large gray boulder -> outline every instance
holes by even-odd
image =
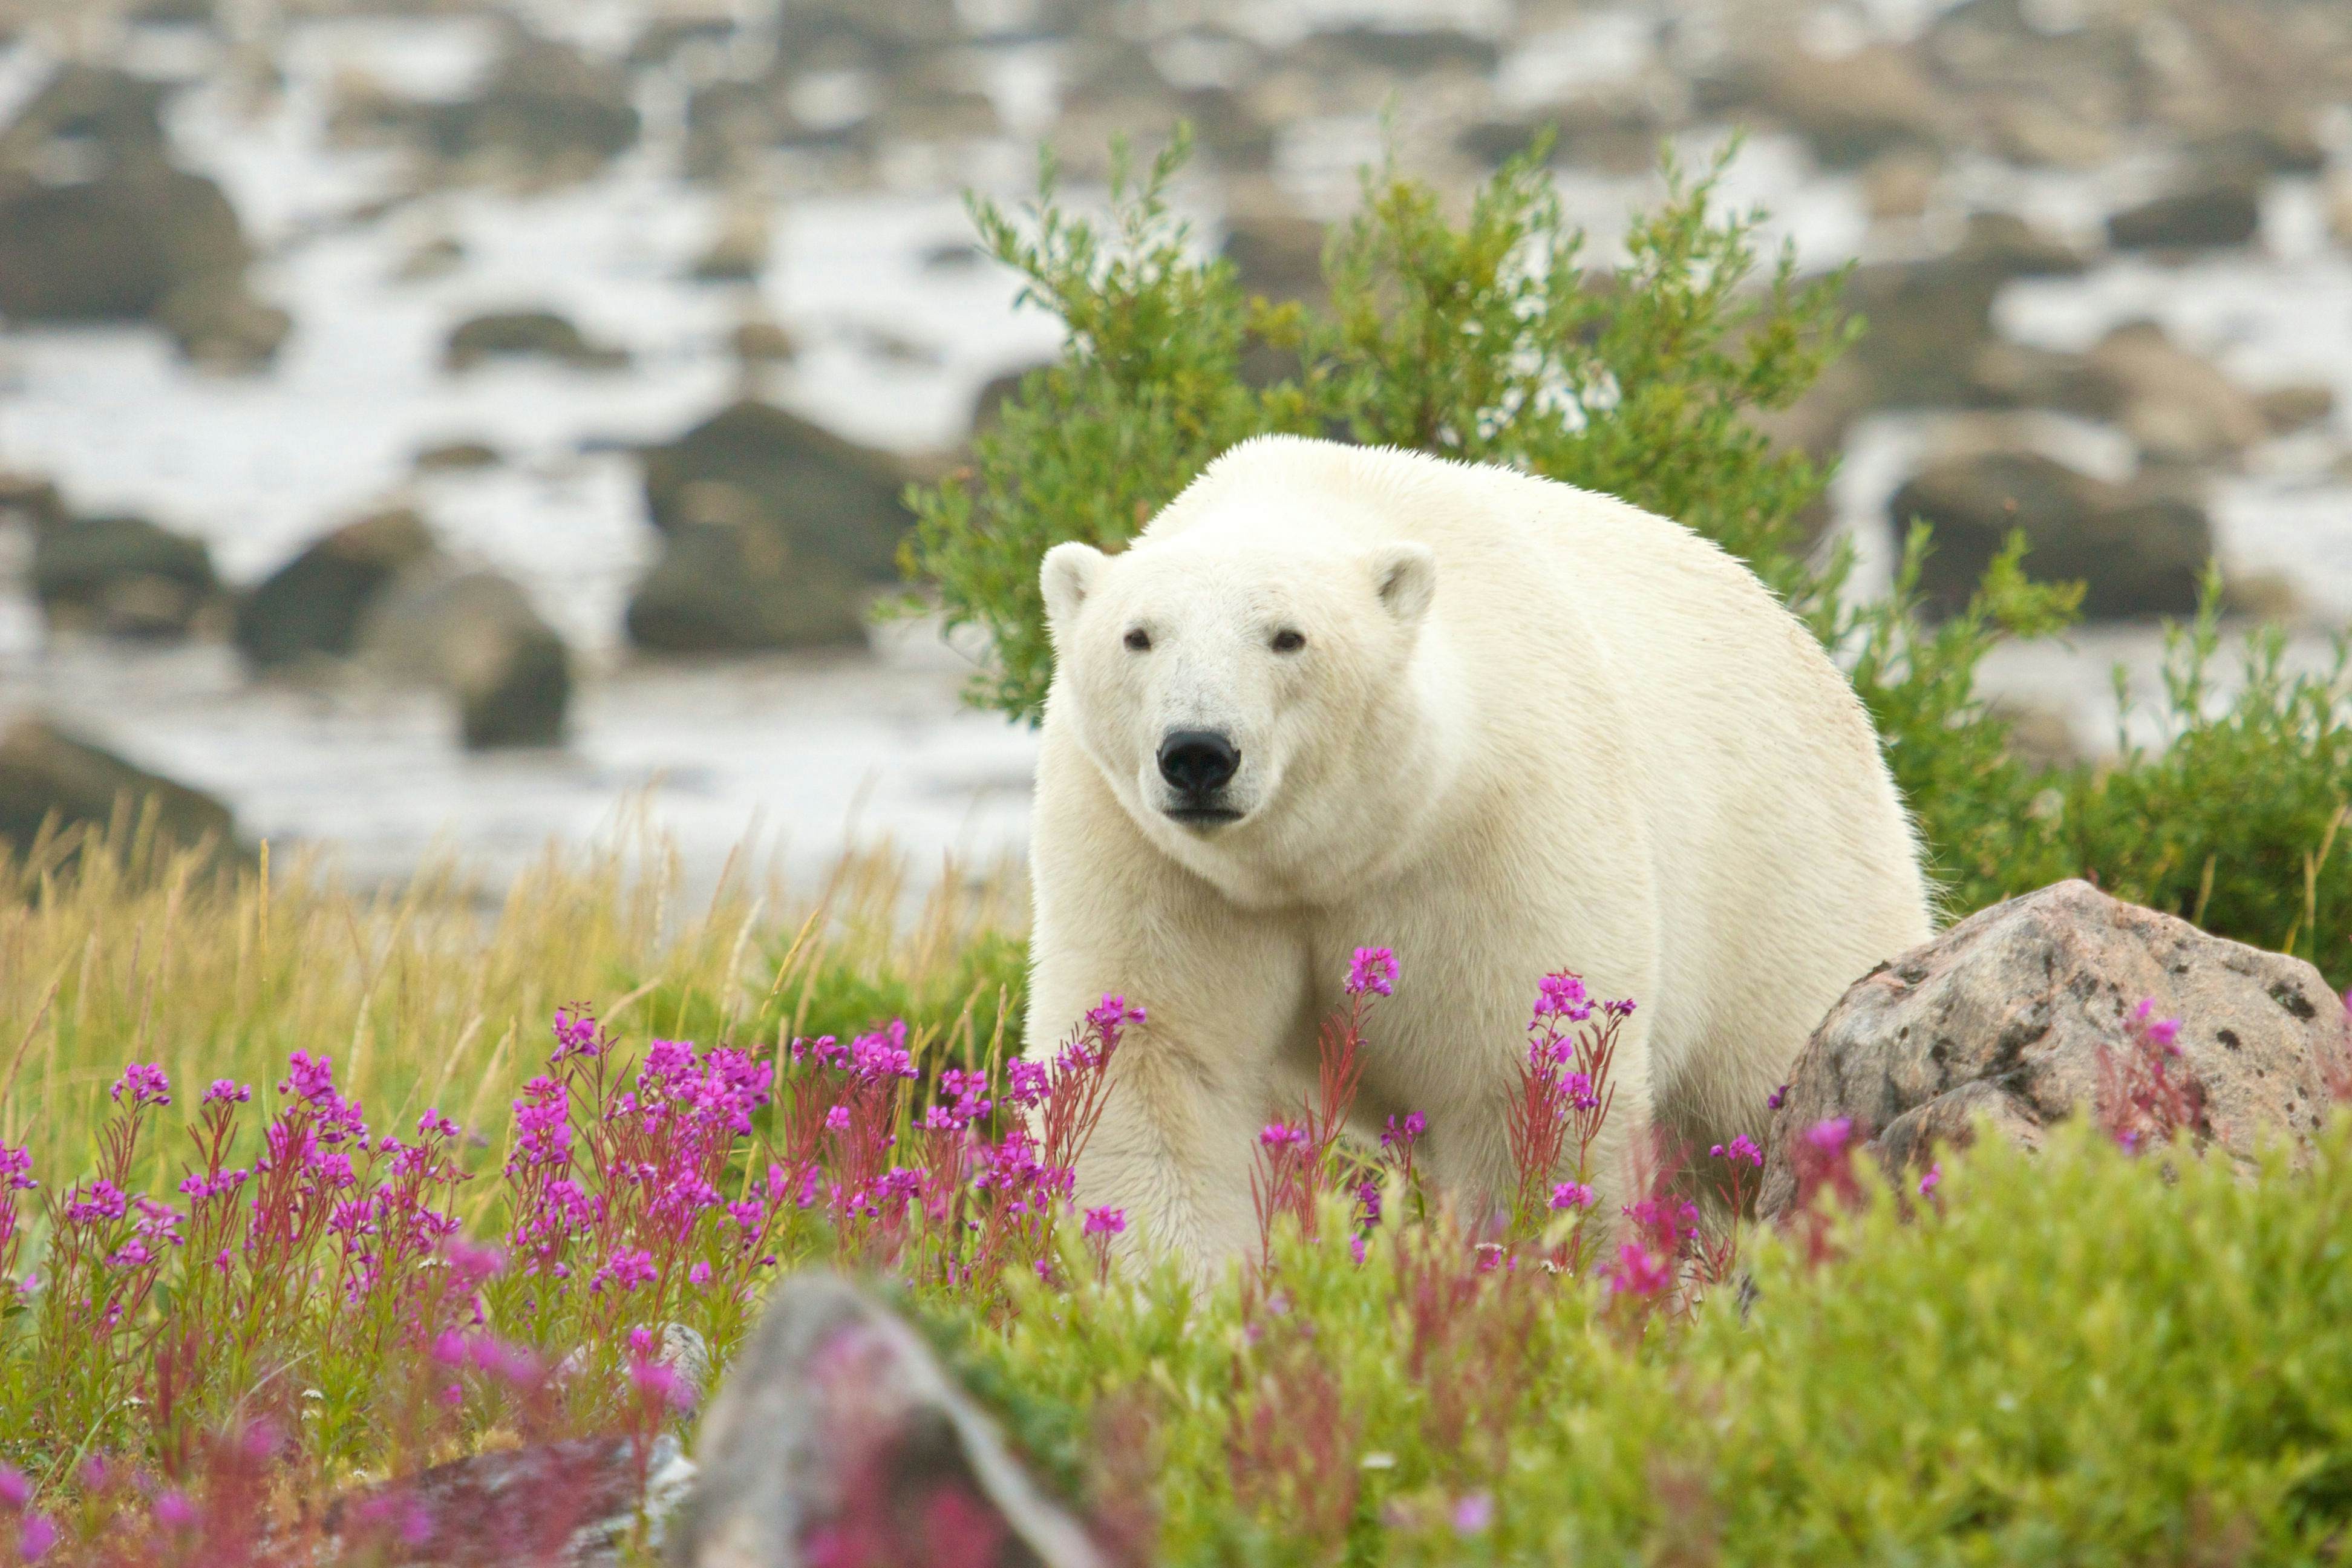
[[[2225,178],[2164,195],[2112,215],[2106,224],[2110,244],[2120,249],[2182,250],[2236,247],[2251,240],[2260,228],[2259,192],[2242,178]]]
[[[307,547],[256,587],[238,604],[234,639],[255,668],[273,668],[315,656],[340,658],[352,654],[363,612],[405,570],[433,555],[436,542],[423,518],[412,508],[395,507],[352,521]]]
[[[659,653],[703,654],[864,645],[864,588],[840,563],[794,549],[782,533],[761,515],[756,499],[737,487],[709,480],[689,489],[664,542],[662,557],[637,585],[626,611],[625,626],[635,646]]]
[[[1796,1064],[1770,1129],[1759,1212],[1775,1216],[1799,1200],[1799,1154],[1808,1131],[1842,1117],[1871,1151],[1896,1167],[1923,1159],[1937,1142],[1966,1141],[1979,1116],[2022,1146],[2038,1147],[2048,1127],[2096,1105],[2111,1064],[2134,1049],[2132,1022],[2142,1001],[2152,1003],[2150,1016],[2181,1023],[2168,1070],[2194,1082],[2201,1105],[2191,1131],[2200,1142],[2250,1169],[2266,1142],[2305,1140],[2323,1122],[2352,1045],[2345,1005],[2312,964],[2212,936],[2171,915],[2118,901],[2081,880],[2067,880],[1983,910],[1856,981],[1815,1030]]]
[[[821,1563],[919,1564],[951,1561],[1005,1568],[1093,1568],[1106,1560],[1075,1516],[1031,1480],[995,1426],[905,1323],[836,1278],[806,1273],[779,1288],[702,1424],[695,1454],[698,1474],[685,1510],[667,1531],[673,1568],[788,1568]]]
[[[1957,456],[1932,463],[1903,485],[1889,502],[1890,522],[1898,542],[1915,519],[1932,524],[1934,548],[1922,572],[1919,586],[1930,610],[1952,614],[1963,609],[2011,531],[2022,531],[2029,543],[2028,568],[2037,579],[2085,582],[2083,613],[2092,619],[2189,614],[2195,609],[2202,574],[2215,550],[2210,521],[2200,504],[2155,485],[2116,485],[2084,475],[2033,450],[2000,450]]]
[[[41,716],[23,713],[11,720],[0,716],[0,854],[28,855],[46,823],[56,830],[133,828],[143,813],[152,811],[157,837],[182,847],[230,847],[234,823],[228,808],[211,796],[146,770]]]
[[[666,445],[647,448],[642,455],[646,507],[656,526],[666,530],[693,518],[688,494],[697,484],[720,483],[738,490],[761,524],[779,532],[796,551],[832,562],[863,581],[882,583],[896,581],[896,550],[912,521],[900,499],[909,475],[904,464],[891,455],[860,446],[772,405],[746,398],[730,405]]]
[[[562,742],[572,684],[569,653],[558,634],[542,620],[519,584],[490,571],[463,568],[437,556],[411,566],[369,604],[355,637],[358,648],[382,673],[437,687],[457,701],[463,743],[470,749],[557,745]]]
[[[269,360],[290,330],[290,317],[250,295],[244,279],[251,253],[233,205],[215,181],[174,166],[160,113],[163,89],[117,70],[73,64],[58,69],[0,134],[0,316],[13,322],[149,320],[163,327],[193,360],[215,368],[250,369]]]
[[[101,516],[57,521],[37,529],[32,566],[33,593],[51,627],[137,638],[174,639],[200,627],[221,603],[220,588],[205,542],[134,516]]]
[[[541,177],[562,178],[589,176],[637,142],[642,125],[621,68],[589,57],[570,45],[517,34],[489,79],[475,96],[455,102],[421,105],[415,110],[419,130],[431,151],[450,161],[493,160],[519,165]]]
[[[249,257],[235,211],[218,185],[208,178],[158,164],[109,171],[92,179],[64,184],[26,184],[0,193],[0,315],[16,322],[152,319],[175,291],[197,283],[235,284]]]
[[[673,442],[642,453],[647,510],[665,535],[665,554],[639,585],[628,611],[627,628],[637,646],[669,652],[728,651],[856,643],[862,637],[862,602],[867,586],[895,581],[895,553],[912,520],[899,499],[908,473],[898,458],[856,445],[768,404],[738,401]]]

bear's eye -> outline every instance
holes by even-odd
[[[1277,653],[1292,653],[1302,649],[1307,642],[1303,634],[1294,629],[1286,628],[1277,632],[1272,640],[1271,647]]]
[[[1124,646],[1130,650],[1140,652],[1149,650],[1151,645],[1150,635],[1143,628],[1134,627],[1126,632],[1124,638]]]

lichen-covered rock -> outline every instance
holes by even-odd
[[[784,1568],[824,1563],[1027,1564],[1041,1568],[1091,1568],[1104,1560],[1076,1518],[1041,1490],[1019,1465],[996,1428],[906,1324],[836,1278],[810,1273],[779,1287],[701,1426],[695,1457],[698,1473],[688,1504],[667,1532],[673,1568]]]
[[[1856,982],[1817,1028],[1799,1059],[1771,1128],[1759,1211],[1770,1217],[1797,1200],[1794,1145],[1812,1127],[1843,1117],[1879,1156],[1898,1166],[1921,1157],[1937,1142],[1967,1139],[1978,1116],[2030,1148],[2049,1126],[2095,1104],[2111,1054],[2131,1050],[2130,1022],[2144,999],[2158,1017],[2179,1019],[2179,1065],[2199,1087],[2199,1138],[2249,1167],[2266,1142],[2305,1138],[2322,1122],[2346,1061],[2348,1021],[2344,1005],[2312,964],[2212,936],[2175,917],[2117,900],[2081,880],[2067,880],[1981,911]]]

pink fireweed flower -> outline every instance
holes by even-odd
[[[1922,1198],[1931,1198],[1941,1182],[1940,1161],[1932,1163],[1927,1172],[1922,1174],[1917,1183],[1917,1192]]]
[[[13,1466],[0,1463],[0,1505],[14,1510],[20,1510],[29,1502],[31,1495],[30,1483],[22,1472]]]
[[[331,1056],[323,1055],[314,1058],[298,1048],[290,1054],[289,1076],[278,1086],[279,1094],[291,1094],[314,1104],[334,1098]]]
[[[847,1106],[837,1104],[828,1110],[824,1119],[824,1125],[828,1130],[839,1131],[847,1130],[851,1123],[851,1114]]]
[[[68,1224],[110,1223],[122,1219],[128,1210],[128,1196],[112,1182],[100,1178],[89,1183],[87,1187],[78,1186],[68,1190],[63,1215]]]
[[[128,1066],[110,1091],[110,1099],[120,1104],[128,1097],[130,1108],[135,1110],[149,1106],[168,1106],[171,1102],[168,1078],[160,1065],[132,1063]]]
[[[1672,1270],[1667,1261],[1635,1242],[1621,1243],[1618,1259],[1608,1279],[1608,1286],[1612,1293],[1646,1298],[1654,1296],[1664,1290],[1672,1283]]]
[[[1603,1001],[1601,1005],[1604,1013],[1619,1017],[1630,1016],[1636,1009],[1636,1004],[1633,998],[1626,997]]]
[[[12,1148],[0,1144],[0,1191],[10,1192],[31,1190],[38,1185],[30,1173],[32,1164],[28,1147]]]
[[[183,1491],[169,1489],[156,1498],[153,1507],[153,1515],[156,1522],[165,1530],[175,1531],[192,1528],[200,1518],[197,1509]]]
[[[1738,1136],[1727,1145],[1717,1143],[1710,1151],[1712,1157],[1759,1167],[1764,1163],[1763,1152],[1749,1138],[1742,1134]]]
[[[36,1562],[45,1556],[56,1544],[58,1539],[58,1529],[47,1515],[32,1514],[25,1517],[19,1530],[17,1546],[19,1558],[26,1563]]]
[[[1391,949],[1382,948],[1356,948],[1349,965],[1346,984],[1346,994],[1355,996],[1369,994],[1392,995],[1392,986],[1398,977],[1399,967]]]
[[[1452,1511],[1452,1525],[1458,1535],[1468,1536],[1481,1533],[1491,1526],[1495,1511],[1493,1500],[1490,1494],[1481,1491],[1465,1495],[1456,1502]]]
[[[1805,1132],[1805,1140],[1811,1146],[1825,1154],[1833,1155],[1844,1150],[1852,1138],[1853,1125],[1850,1118],[1840,1117],[1825,1120],[1815,1124]]]
[[[460,1129],[455,1121],[436,1110],[428,1110],[419,1117],[417,1131],[419,1137],[437,1136],[454,1139],[459,1135]]]
[[[628,1371],[628,1379],[633,1389],[648,1403],[680,1411],[690,1408],[693,1403],[692,1394],[676,1368],[666,1362],[640,1357],[632,1359]]]
[[[1105,1050],[1115,1048],[1126,1026],[1146,1022],[1147,1012],[1142,1006],[1129,1006],[1123,995],[1105,993],[1096,1006],[1090,1009],[1086,1016],[1087,1024],[1099,1037]]]
[[[1570,1022],[1583,1022],[1591,1016],[1592,1005],[1582,978],[1570,971],[1545,975],[1539,983],[1538,999],[1529,1027],[1539,1026],[1546,1018],[1563,1018]]]
[[[208,1085],[201,1097],[200,1105],[206,1108],[215,1105],[249,1103],[252,1096],[252,1089],[229,1079],[217,1079]]]
[[[1767,1097],[1766,1102],[1768,1109],[1778,1110],[1785,1102],[1791,1085],[1783,1082]]]
[[[1558,1184],[1553,1187],[1550,1198],[1550,1208],[1555,1211],[1589,1208],[1594,1201],[1594,1193],[1591,1185],[1573,1181]]]
[[[2179,1018],[2153,1019],[2154,1003],[2153,998],[2143,998],[2137,1005],[2135,1016],[2149,1042],[2173,1055],[2180,1054],[2176,1041],[2182,1024]]]
[[[866,1082],[875,1084],[888,1079],[913,1079],[920,1075],[907,1045],[908,1028],[903,1019],[895,1021],[886,1029],[855,1038],[850,1048],[850,1065],[853,1074]]]
[[[600,1292],[608,1279],[625,1291],[653,1283],[658,1276],[649,1249],[623,1247],[615,1250],[612,1257],[593,1277],[590,1287],[592,1292]]]
[[[469,1291],[498,1274],[504,1267],[505,1256],[497,1247],[476,1243],[458,1236],[451,1236],[442,1243],[441,1253],[459,1288]]]
[[[1044,1103],[1051,1095],[1050,1074],[1043,1064],[1024,1058],[1011,1061],[1007,1068],[1009,1087],[1006,1097],[1016,1106],[1030,1108]]]
[[[1088,1209],[1084,1215],[1083,1234],[1089,1237],[1100,1235],[1115,1235],[1123,1233],[1126,1226],[1126,1216],[1123,1208],[1105,1206]]]
[[[1387,1118],[1380,1140],[1382,1148],[1410,1147],[1426,1129],[1426,1119],[1420,1111],[1411,1111],[1401,1120],[1393,1115]]]
[[[602,1054],[604,1047],[596,1020],[583,1008],[559,1008],[555,1015],[552,1029],[557,1044],[550,1058],[551,1063],[558,1063],[573,1057],[593,1058]]]
[[[698,1261],[688,1270],[688,1279],[690,1285],[697,1289],[708,1286],[713,1277],[713,1272],[709,1263]]]
[[[1306,1128],[1277,1121],[1264,1128],[1260,1136],[1261,1144],[1268,1149],[1278,1150],[1287,1147],[1305,1147],[1310,1142]]]

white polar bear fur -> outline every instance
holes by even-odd
[[[1049,552],[1042,574],[1057,666],[1045,707],[1034,816],[1031,1051],[1045,1058],[1105,992],[1149,1010],[1117,1053],[1105,1113],[1076,1170],[1080,1202],[1124,1208],[1133,1226],[1205,1280],[1256,1242],[1250,1174],[1263,1125],[1295,1114],[1315,1078],[1317,1023],[1337,1008],[1353,948],[1392,947],[1402,974],[1368,1028],[1359,1127],[1415,1109],[1428,1118],[1421,1164],[1441,1189],[1479,1199],[1512,1189],[1507,1124],[1539,977],[1573,968],[1597,995],[1637,1000],[1616,1055],[1614,1103],[1599,1152],[1601,1213],[1615,1215],[1630,1156],[1656,1120],[1686,1146],[1763,1134],[1767,1100],[1815,1025],[1851,981],[1932,931],[1916,839],[1861,702],[1816,640],[1741,564],[1683,526],[1610,498],[1502,468],[1298,438],[1263,437],[1221,456],[1116,557],[1074,543]],[[1224,729],[1242,752],[1232,791],[1242,819],[1204,831],[1167,818],[1154,756],[1166,731]],[[1270,638],[1287,628],[1306,646],[1276,652]]]

